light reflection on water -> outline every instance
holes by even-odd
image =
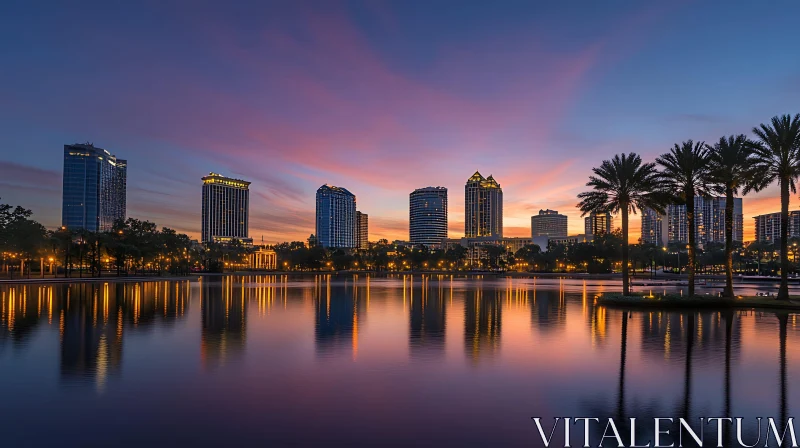
[[[763,311],[701,312],[625,311],[594,306],[595,294],[619,289],[618,284],[596,280],[512,279],[486,277],[418,276],[374,277],[363,275],[207,277],[200,281],[28,285],[0,286],[0,377],[4,388],[0,427],[7,446],[61,444],[70,446],[105,445],[244,444],[413,445],[536,445],[538,438],[530,417],[587,416],[627,418],[725,416],[788,418],[797,409],[800,387],[791,387],[800,368],[798,315]],[[756,291],[758,287],[739,288],[744,294]]]

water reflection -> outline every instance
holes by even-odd
[[[120,374],[123,356],[123,340],[125,335],[140,332],[147,332],[158,326],[170,326],[175,321],[183,317],[189,305],[190,289],[189,282],[150,282],[146,283],[89,283],[66,285],[21,285],[3,289],[0,295],[0,351],[10,344],[20,351],[26,350],[42,326],[57,329],[60,349],[60,378],[66,383],[94,383],[102,390],[108,377]]]
[[[502,325],[502,302],[499,296],[499,291],[490,289],[484,294],[484,288],[478,288],[467,291],[464,303],[464,330],[465,352],[473,364],[478,363],[481,359],[490,358],[499,351]]]
[[[352,353],[353,358],[357,358],[358,350],[359,326],[364,324],[365,317],[366,300],[362,300],[359,293],[359,288],[353,283],[342,285],[332,284],[331,276],[321,276],[317,281],[317,289],[315,331],[315,338],[317,353],[322,358],[329,357],[348,351]]]
[[[446,282],[442,276],[433,281],[435,286],[431,287],[430,277],[423,277],[420,283],[419,292],[415,301],[413,293],[410,297],[409,308],[409,344],[410,356],[415,359],[421,359],[425,360],[444,357],[445,344],[446,312],[446,301],[452,292],[452,282]],[[450,286],[445,288],[446,283]]]
[[[174,434],[188,434],[205,444],[228,444],[233,440],[251,445],[321,444],[313,434],[328,434],[343,445],[380,445],[388,439],[399,445],[417,444],[421,433],[434,445],[536,445],[529,416],[608,416],[621,420],[620,432],[627,436],[626,418],[744,416],[747,431],[754,431],[755,416],[769,416],[786,423],[800,400],[800,389],[792,387],[792,375],[800,371],[798,315],[761,311],[697,312],[626,311],[595,306],[593,298],[604,285],[581,282],[427,276],[370,277],[365,275],[292,277],[282,276],[210,277],[195,281],[58,285],[0,286],[0,383],[8,385],[0,413],[0,432],[11,435],[9,446],[54,444],[60,440],[48,434],[62,434],[74,445],[127,445],[113,434],[132,430],[125,422],[151,417],[176,424],[158,434],[166,444]],[[78,430],[84,418],[91,418],[97,428],[92,435]],[[236,425],[236,434],[214,432],[215,424]],[[641,445],[654,437],[644,426],[636,433]],[[35,423],[48,420],[52,432],[38,434]],[[726,426],[723,435],[729,447],[736,435]],[[325,417],[309,423],[308,408]],[[203,396],[203,407],[186,396]],[[705,428],[709,438],[717,432],[714,426]],[[601,436],[603,428],[592,428],[594,438]],[[224,412],[208,413],[210,407]]]
[[[232,277],[227,277],[220,280],[216,279],[203,281],[200,289],[201,303],[201,359],[204,366],[212,368],[233,359],[237,359],[244,351],[246,336],[247,307],[245,299],[245,287]]]

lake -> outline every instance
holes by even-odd
[[[625,311],[594,306],[595,294],[621,289],[614,281],[441,276],[377,276],[345,275],[204,277],[200,280],[22,285],[0,285],[0,381],[1,385],[0,432],[5,446],[543,446],[532,417],[541,417],[549,433],[554,417],[679,418],[743,416],[748,444],[755,442],[758,416],[784,421],[800,410],[800,320],[796,314],[769,311],[691,312]],[[582,446],[583,428],[574,426],[573,446]],[[708,424],[706,438],[716,437],[716,427]],[[641,438],[651,438],[652,430],[641,428]],[[602,427],[591,429],[592,437],[603,435]],[[725,438],[736,437],[726,428]]]

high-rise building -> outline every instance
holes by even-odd
[[[90,143],[84,144],[64,145],[64,158],[62,212],[62,225],[72,229],[84,229],[90,231],[110,231],[117,220],[124,220],[126,216],[126,193],[127,161],[117,158],[104,149],[95,147]]]
[[[485,179],[477,170],[467,181],[465,187],[465,234],[466,238],[487,236],[498,237],[503,237],[503,199],[502,190],[500,186],[491,175]]]
[[[701,245],[709,243],[725,243],[725,209],[726,199],[722,197],[694,197],[694,217],[696,242]],[[667,209],[669,242],[688,243],[688,228],[685,205],[669,205]],[[743,211],[741,198],[734,198],[733,229],[733,241],[743,241]]]
[[[423,245],[429,247],[441,247],[443,242],[448,236],[448,202],[447,189],[443,187],[427,187],[414,190],[410,195],[409,206],[409,233],[411,245]]]
[[[327,248],[356,248],[356,196],[343,187],[329,186],[325,184],[318,189],[316,195],[316,236],[318,244]]]
[[[641,241],[645,244],[650,244],[662,247],[666,247],[668,243],[669,233],[668,220],[666,215],[660,214],[654,210],[647,208],[642,210],[641,225]]]
[[[233,239],[244,240],[249,240],[249,182],[243,180],[230,178],[211,172],[208,176],[203,177],[202,198],[202,215],[201,238],[202,242],[227,242]]]
[[[767,242],[777,244],[780,242],[780,226],[781,212],[771,213],[772,214],[759,215],[754,217],[755,225],[755,240],[761,242]],[[800,238],[800,211],[789,211],[788,224],[788,238]]]
[[[356,243],[355,248],[364,250],[369,249],[368,236],[368,214],[363,213],[359,211],[356,211],[356,229],[355,233],[356,239]]]
[[[591,212],[585,219],[585,233],[590,239],[598,235],[611,233],[613,224],[613,219],[610,212],[602,213]]]
[[[83,229],[94,232],[111,230],[115,221],[125,219],[126,198],[125,200],[128,165],[127,161],[119,159],[104,149],[97,148],[90,143],[80,144],[64,145],[64,178],[61,211],[61,225],[71,229]]]
[[[567,236],[567,216],[559,214],[556,210],[540,210],[538,215],[531,216],[531,232],[532,238],[543,236]]]

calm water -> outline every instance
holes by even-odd
[[[58,285],[0,286],[2,310],[0,317],[0,446],[275,446],[298,445],[372,446],[541,446],[532,417],[576,416],[619,417],[745,417],[753,429],[755,416],[785,418],[800,410],[800,317],[770,312],[631,312],[595,307],[592,300],[597,292],[620,289],[616,284],[600,281],[425,277],[371,278],[351,275],[297,278],[279,276],[208,278],[198,281]],[[781,363],[781,337],[787,346]]]

